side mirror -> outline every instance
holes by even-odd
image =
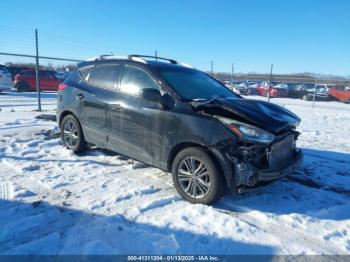
[[[140,93],[140,97],[148,101],[153,102],[160,103],[165,109],[169,109],[173,107],[174,107],[175,103],[174,99],[168,94],[167,93],[162,96],[159,90],[150,88],[144,88],[146,89],[142,89]]]
[[[148,101],[153,102],[159,102],[159,104],[162,100],[162,96],[159,90],[151,88],[144,88],[146,89],[142,89],[140,93],[141,98],[142,98]]]

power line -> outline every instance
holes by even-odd
[[[38,57],[39,59],[56,60],[66,61],[77,62],[82,62],[83,60],[74,59],[64,58],[51,57],[45,56],[38,56]],[[32,58],[36,58],[37,56],[33,55],[22,54],[14,53],[10,53],[0,52],[0,55],[13,56],[23,57]]]

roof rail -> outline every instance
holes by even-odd
[[[170,62],[172,64],[178,64],[178,62],[176,60],[164,58],[162,57],[153,56],[145,55],[129,55],[128,58],[132,60],[136,58],[153,58],[157,60],[164,60]]]
[[[111,55],[108,54],[104,55],[99,56],[98,60],[99,58],[99,60],[106,59],[128,59],[128,56],[123,55],[119,56]]]
[[[109,59],[128,59],[128,56],[118,56],[110,55],[106,54],[108,55],[101,55],[97,57],[94,57],[86,59],[86,61],[95,61]]]
[[[158,60],[164,60],[170,62],[171,64],[175,64],[190,68],[194,68],[192,66],[184,63],[179,62],[175,60],[161,57],[145,55],[139,55],[135,54],[126,56],[118,56],[107,54],[103,55],[101,55],[98,57],[87,59],[87,61],[94,61],[110,59],[120,59],[127,60],[127,59],[142,63],[147,64],[147,61],[143,58],[153,58],[157,61]]]

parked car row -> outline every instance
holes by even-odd
[[[243,95],[252,95],[256,94],[267,97],[268,95],[273,98],[278,97],[283,97],[296,98],[310,101],[314,99],[314,95],[316,100],[338,100],[344,102],[350,102],[350,86],[341,86],[333,84],[319,84],[289,83],[284,83],[272,81],[236,81],[232,83],[226,80],[225,85],[231,89],[236,93]]]
[[[19,92],[36,91],[36,79],[35,70],[27,67],[14,66],[8,67],[0,64],[0,92],[14,88]],[[62,71],[57,72],[53,70],[39,70],[39,83],[41,91],[57,91],[59,84],[65,80],[68,76],[70,72]]]

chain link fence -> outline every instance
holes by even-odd
[[[40,56],[38,33],[35,29],[35,54],[12,53],[6,52],[1,52],[5,50],[0,50],[0,55],[7,58],[10,65],[14,68],[20,69],[22,64],[35,71],[35,82],[36,97],[32,93],[30,98],[32,103],[35,99],[37,102],[37,110],[42,111],[42,105],[46,105],[46,102],[42,103],[42,96],[40,70],[46,68],[52,68],[52,62],[59,62],[66,63],[66,68],[69,67],[70,69],[74,68],[76,64],[82,61],[81,59],[66,58],[51,56]],[[211,71],[208,73],[221,82],[232,82],[247,81],[260,82],[265,81],[270,82],[289,83],[312,84],[316,87],[317,84],[326,84],[345,85],[350,86],[350,79],[342,78],[336,78],[328,79],[323,77],[299,75],[281,75],[273,74],[273,65],[271,65],[271,70],[270,74],[242,74],[234,73],[234,64],[232,64],[232,69],[231,73],[226,73],[214,72],[214,62],[211,60]],[[314,88],[314,92],[312,107],[315,103],[316,94],[316,88]],[[43,61],[50,61],[46,67],[42,61]],[[28,61],[26,63],[22,63],[20,59]],[[20,106],[20,99],[15,102]],[[44,95],[44,100],[46,101],[48,95]],[[267,94],[267,99],[270,100],[270,96]],[[14,69],[13,75],[17,73]],[[270,88],[268,94],[270,93]]]

